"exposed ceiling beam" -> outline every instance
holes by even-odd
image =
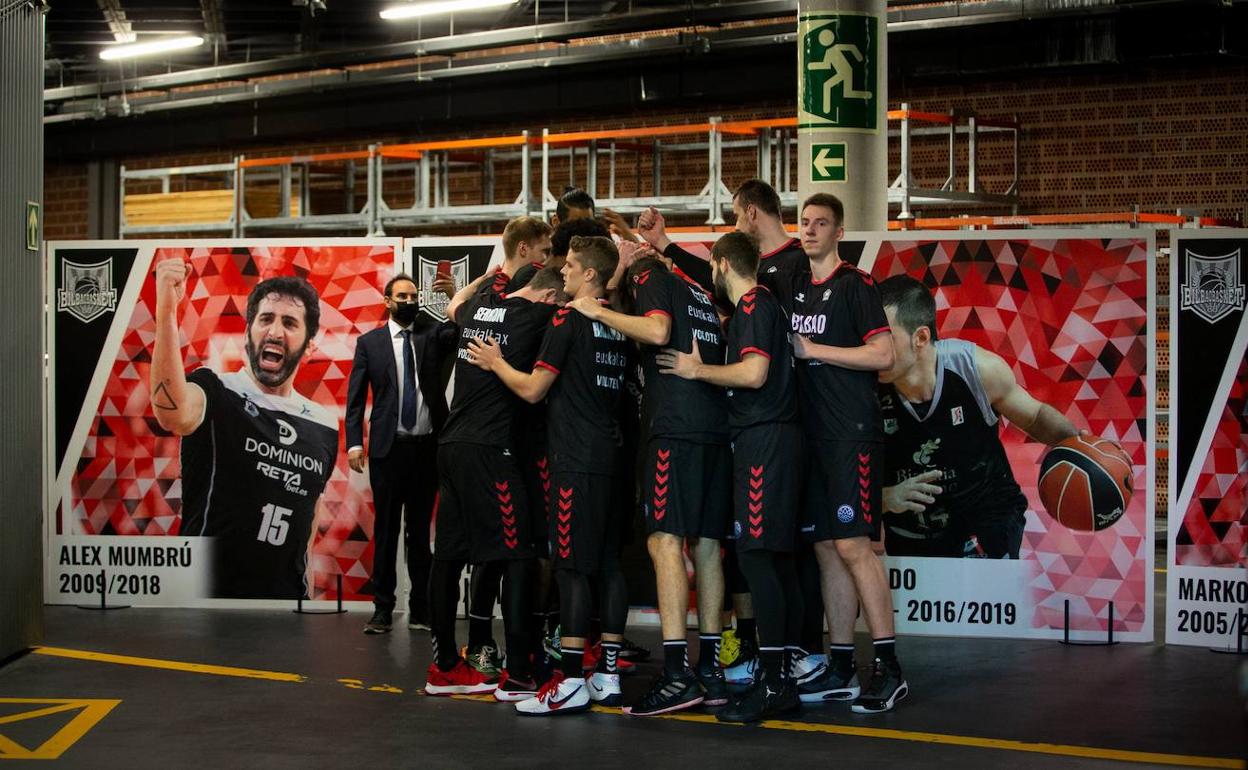
[[[200,0],[200,8],[204,26],[204,36],[206,44],[220,51],[224,51],[226,47],[226,30],[221,0]]]
[[[102,12],[115,41],[119,43],[134,43],[137,38],[119,0],[97,0],[98,6]]]
[[[710,26],[726,22],[781,16],[795,13],[797,0],[749,0],[708,6],[694,11],[683,5],[678,9],[634,13],[626,16],[601,16],[573,22],[534,25],[448,36],[424,40],[276,58],[241,64],[232,64],[81,86],[45,89],[44,96],[46,102],[114,94],[124,91],[142,91],[294,72],[336,68],[373,62],[431,55],[451,55],[463,52],[530,43],[559,42],[580,38],[657,29],[686,27],[695,24]]]

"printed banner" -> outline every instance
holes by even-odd
[[[1152,640],[1154,417],[1153,399],[1154,258],[1152,237],[1133,232],[1027,232],[846,234],[842,257],[881,280],[904,272],[921,281],[935,296],[939,339],[964,340],[1005,359],[1017,382],[1030,396],[1060,411],[1080,430],[1117,443],[1130,460],[1126,505],[1108,506],[1093,516],[1095,506],[1060,502],[1087,520],[1068,515],[1063,525],[1041,502],[1038,480],[1046,448],[1003,419],[992,430],[980,407],[945,406],[943,454],[940,437],[899,449],[896,408],[881,388],[886,445],[912,462],[884,470],[893,484],[919,470],[942,471],[948,502],[933,503],[938,521],[907,521],[885,514],[883,544],[900,634],[1061,639],[1068,622],[1072,639],[1105,639],[1112,604],[1114,638],[1123,641]],[[993,440],[1004,450],[1004,472],[1010,474],[1025,499],[1001,505],[1022,529],[1017,546],[1004,549],[1013,559],[959,558],[989,555],[994,549],[983,535],[960,538],[937,533],[958,532],[959,521],[977,512],[959,509],[966,481],[949,478],[959,432],[970,429],[976,419],[989,426],[982,467],[990,467]],[[717,235],[681,235],[682,247],[706,257]]]
[[[501,239],[497,237],[458,237],[454,238],[428,238],[406,239],[405,244],[405,272],[413,276],[418,287],[420,304],[423,312],[440,322],[447,320],[445,312],[450,298],[433,290],[432,285],[440,271],[454,279],[456,286],[463,286],[483,274],[487,268],[503,263],[503,253]]]
[[[371,570],[373,516],[367,474],[350,474],[341,442],[348,380],[356,337],[383,322],[381,288],[394,272],[401,252],[398,239],[284,239],[280,240],[48,243],[50,385],[48,438],[46,600],[51,603],[97,603],[103,589],[109,603],[157,606],[200,606],[240,599],[337,599],[339,575],[344,600],[368,600],[367,580]],[[149,386],[156,332],[157,284],[153,270],[166,259],[188,264],[177,307],[180,358],[188,379],[204,393],[202,420],[182,438],[161,426],[156,410],[174,408],[169,390]],[[280,276],[302,277],[318,293],[319,330],[310,340],[302,330],[283,339],[307,340],[302,349],[284,348],[267,336],[258,341],[248,324],[248,295],[260,281]],[[291,393],[276,392],[250,373],[273,367],[280,356],[282,382],[294,381]],[[311,323],[305,312],[295,322],[257,298],[256,323]]]
[[[1169,469],[1169,504],[1166,642],[1226,649],[1248,648],[1248,382],[1248,316],[1245,312],[1248,270],[1248,230],[1205,232],[1172,231],[1171,250]]]

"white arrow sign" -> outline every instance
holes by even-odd
[[[845,161],[843,157],[829,157],[830,148],[826,146],[820,149],[813,163],[815,170],[820,176],[829,177],[833,175],[831,169],[844,167]]]

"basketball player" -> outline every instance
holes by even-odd
[[[179,259],[167,259],[156,264],[156,330],[150,374],[150,400],[159,426],[181,438],[183,504],[180,535],[213,537],[211,564],[211,596],[225,598],[307,598],[308,549],[314,530],[318,500],[332,472],[338,447],[338,418],[327,409],[294,391],[295,372],[319,328],[319,299],[316,290],[301,277],[275,277],[256,284],[248,298],[246,310],[245,366],[238,371],[221,375],[204,366],[186,375],[182,356],[177,311],[185,294],[190,265]]]
[[[809,260],[799,240],[790,236],[783,223],[780,198],[773,187],[763,180],[751,179],[742,183],[732,197],[736,229],[758,239],[761,251],[757,282],[773,291],[783,304],[788,302],[789,292],[780,290],[780,280],[787,286],[792,276],[811,270]],[[822,675],[826,668],[826,656],[822,655],[824,622],[818,564],[810,543],[801,543],[798,552],[799,575],[806,600],[802,635],[792,663],[799,683]],[[738,626],[736,640],[730,640],[726,631],[721,659],[729,683],[753,682],[756,664],[750,648],[753,643],[753,608],[745,581],[735,565],[736,555],[731,549],[725,556],[725,569]],[[656,209],[650,208],[639,217],[638,230],[644,239],[714,296],[714,288],[709,264],[672,242],[666,233],[664,219]],[[723,316],[731,316],[735,308],[717,299],[717,309]]]
[[[479,291],[497,294],[516,290],[527,285],[531,275],[513,284],[513,277],[517,277],[521,269],[531,265],[540,270],[551,257],[551,226],[539,219],[528,216],[520,216],[509,221],[505,227],[502,239],[504,258],[502,265],[491,275],[491,279],[480,286]]]
[[[883,565],[871,546],[870,537],[879,531],[883,461],[882,419],[875,392],[878,373],[893,367],[893,346],[887,321],[872,277],[839,258],[838,246],[843,234],[843,205],[835,196],[820,193],[810,196],[802,205],[800,219],[802,246],[809,259],[810,272],[799,272],[777,285],[792,310],[791,325],[799,398],[807,441],[807,470],[802,532],[814,545],[823,584],[823,597],[831,639],[827,668],[819,678],[799,686],[803,702],[853,699],[852,710],[860,714],[888,711],[909,691],[896,656],[892,602]],[[867,688],[860,687],[854,659],[853,635],[859,600],[873,640],[874,662]]]
[[[537,687],[532,677],[527,624],[530,619],[531,584],[534,559],[525,486],[515,455],[514,421],[517,400],[496,378],[472,365],[467,346],[475,339],[489,338],[497,340],[505,357],[520,367],[531,367],[542,333],[553,312],[563,282],[555,270],[539,272],[528,287],[508,296],[480,290],[494,276],[486,274],[456,294],[448,306],[448,317],[461,327],[455,370],[455,389],[450,411],[439,442],[440,499],[429,588],[434,662],[430,664],[425,692],[437,695],[491,692],[504,685],[516,692],[534,694]],[[458,581],[466,563],[503,575],[503,615],[508,655],[506,677],[467,666],[455,644],[455,609],[458,602]],[[479,649],[488,639],[488,618],[483,627],[470,623],[470,648]]]
[[[727,297],[736,310],[727,327],[727,359],[725,365],[703,364],[696,341],[691,354],[667,350],[657,358],[662,372],[727,388],[734,468],[734,531],[740,566],[752,591],[757,617],[761,665],[753,688],[716,715],[721,721],[751,722],[791,712],[801,707],[796,686],[786,673],[785,646],[796,645],[802,619],[801,596],[794,559],[800,491],[800,459],[802,455],[802,435],[793,380],[793,358],[787,337],[789,319],[772,292],[756,283],[759,260],[757,241],[739,232],[726,234],[712,247],[711,264],[717,291]]]
[[[728,700],[727,686],[717,661],[724,587],[719,540],[727,535],[730,517],[731,471],[726,399],[722,388],[660,372],[656,358],[664,346],[691,353],[696,338],[703,361],[716,364],[723,362],[723,332],[710,295],[699,286],[673,273],[656,257],[639,258],[628,270],[628,284],[638,315],[620,313],[586,297],[571,302],[571,307],[641,343],[644,378],[641,429],[645,441],[642,489],[648,535],[647,544],[655,569],[664,645],[664,668],[647,696],[625,710],[635,715],[650,715],[685,709],[697,704],[724,705]],[[696,566],[700,649],[696,676],[687,663],[686,618],[689,590],[683,551],[686,544]]]
[[[894,365],[879,376],[889,485],[883,491],[887,553],[891,555],[1018,559],[1027,502],[1016,481],[1000,438],[999,417],[1004,417],[1033,439],[1050,446],[1078,434],[1072,423],[1056,409],[1033,398],[1019,383],[1003,358],[968,341],[936,338],[936,304],[927,286],[911,276],[898,275],[881,282],[879,288],[894,343]]]
[[[757,282],[772,289],[771,282],[782,272],[790,273],[808,269],[808,257],[802,249],[800,241],[789,234],[783,223],[779,195],[771,185],[760,179],[751,179],[742,183],[734,194],[732,203],[737,231],[754,237],[758,242],[761,253]],[[638,232],[650,245],[673,261],[680,269],[709,291],[712,282],[709,264],[689,253],[670,240],[665,229],[665,221],[661,213],[652,207],[641,214],[638,220]]]
[[[615,541],[620,526],[612,520],[618,425],[615,419],[623,384],[629,344],[624,335],[567,307],[555,311],[532,372],[520,371],[502,358],[499,346],[489,340],[474,341],[469,348],[479,366],[497,375],[513,392],[531,404],[549,396],[549,454],[552,471],[549,534],[552,564],[559,588],[562,629],[560,667],[534,697],[516,703],[518,713],[535,716],[568,713],[587,709],[592,702],[620,705],[618,661],[628,609],[626,588]],[[609,237],[575,237],[563,269],[566,290],[573,298],[605,303],[606,285],[616,268],[618,253]],[[591,607],[590,578],[599,581],[602,625],[602,651],[593,674],[587,683],[582,667],[589,631]]]

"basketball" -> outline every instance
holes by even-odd
[[[1061,524],[1071,529],[1083,531],[1098,531],[1108,528],[1121,518],[1131,499],[1133,488],[1133,473],[1131,459],[1115,441],[1086,434],[1066,439],[1050,449],[1042,458],[1038,484],[1040,498],[1046,511]]]

